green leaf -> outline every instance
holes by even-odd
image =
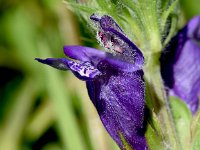
[[[151,150],[155,150],[160,149],[158,150],[162,150],[166,149],[164,147],[163,140],[163,136],[159,121],[155,113],[153,111],[152,113],[152,117],[147,126],[147,130],[145,134],[145,136],[147,140],[148,145]]]
[[[175,15],[171,15],[171,19],[170,17],[171,21],[171,23],[169,32],[166,38],[163,43],[164,47],[169,43],[172,37],[173,37],[176,30],[177,22],[177,16]]]
[[[172,113],[174,118],[177,134],[181,144],[183,150],[184,149],[191,149],[190,139],[191,135],[190,130],[190,126],[192,118],[192,116],[191,112],[188,108],[186,104],[181,100],[176,97],[169,97],[170,105],[171,105]]]
[[[171,13],[174,12],[174,11],[177,6],[179,1],[178,0],[174,0],[170,6],[165,10],[164,11],[162,14],[161,19],[161,24],[162,32],[165,28],[165,26],[168,18]]]
[[[192,145],[192,149],[195,150],[199,150],[200,148],[200,111],[198,111],[194,117],[192,121],[191,128]]]

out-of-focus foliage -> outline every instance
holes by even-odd
[[[187,20],[190,19],[195,16],[200,14],[200,11],[199,0],[189,0],[191,1],[185,0],[180,0],[180,2],[181,6],[184,11],[183,12]]]
[[[36,57],[44,58],[49,57],[64,57],[62,49],[64,45],[82,45],[95,46],[95,40],[94,35],[89,29],[89,25],[84,19],[80,20],[67,9],[66,5],[62,1],[48,0],[1,0],[0,3],[0,150],[30,150],[34,149],[51,150],[105,150],[118,149],[116,145],[108,135],[100,122],[95,110],[88,97],[86,89],[84,84],[73,77],[70,73],[57,71],[49,67],[45,67],[33,60]],[[189,1],[184,0],[180,2],[187,19],[199,13],[199,6],[197,0]],[[94,0],[89,10],[88,7],[80,7],[74,3],[73,7],[78,11],[87,13],[87,17],[96,10]],[[116,18],[112,10],[113,8],[117,12],[122,12],[121,9],[126,9],[123,7],[116,7],[107,8],[107,3],[101,3],[101,8],[106,9],[100,13],[106,12]],[[141,45],[143,38],[138,31],[133,34],[129,33],[131,38],[141,47],[144,47]],[[135,26],[134,20],[131,20],[131,14],[126,10],[125,14],[127,19],[131,24],[123,24],[122,21],[120,26]],[[195,132],[199,127],[194,123],[194,131],[192,135],[196,138],[200,134]],[[120,24],[120,19],[124,19],[122,14],[118,21]],[[113,0],[112,3],[116,4],[120,2]],[[198,113],[195,120],[199,120],[199,115]],[[126,33],[130,32],[126,28]],[[136,37],[141,37],[141,39],[136,39]],[[194,144],[199,144],[195,140]],[[124,1],[128,4],[128,0]],[[148,132],[152,132],[149,128]]]
[[[86,45],[92,45],[87,31],[82,32],[83,25],[76,18],[66,7],[62,1],[46,0],[25,1],[15,0],[4,0],[0,2],[0,81],[0,150],[14,150],[31,149],[58,150],[65,149],[73,150],[114,149],[115,145],[105,131],[101,124],[94,108],[87,95],[85,85],[66,72],[60,72],[51,68],[45,67],[36,62],[33,58],[40,57],[65,57],[62,49],[64,45],[74,44],[81,45],[81,40],[83,36]]]

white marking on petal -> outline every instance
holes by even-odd
[[[71,62],[69,65],[70,69],[73,71],[77,72],[83,77],[94,78],[96,76],[101,74],[101,72],[93,66],[92,67],[91,63],[87,62]]]

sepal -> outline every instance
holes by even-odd
[[[171,96],[170,95],[169,100],[170,104],[174,121],[176,130],[180,144],[183,150],[184,149],[191,149],[190,137],[191,137],[190,127],[192,119],[192,115],[191,111],[190,111],[185,103],[177,97]]]

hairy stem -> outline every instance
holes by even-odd
[[[163,84],[160,72],[160,68],[158,64],[158,56],[152,56],[148,62],[146,67],[145,68],[145,78],[147,82],[149,82],[151,87],[149,92],[152,94],[150,94],[151,98],[150,98],[153,102],[153,108],[157,115],[160,122],[161,127],[163,136],[163,142],[165,149],[174,149],[178,150],[181,149],[180,146],[180,142],[179,142],[175,127],[175,125],[171,110],[170,106]]]

